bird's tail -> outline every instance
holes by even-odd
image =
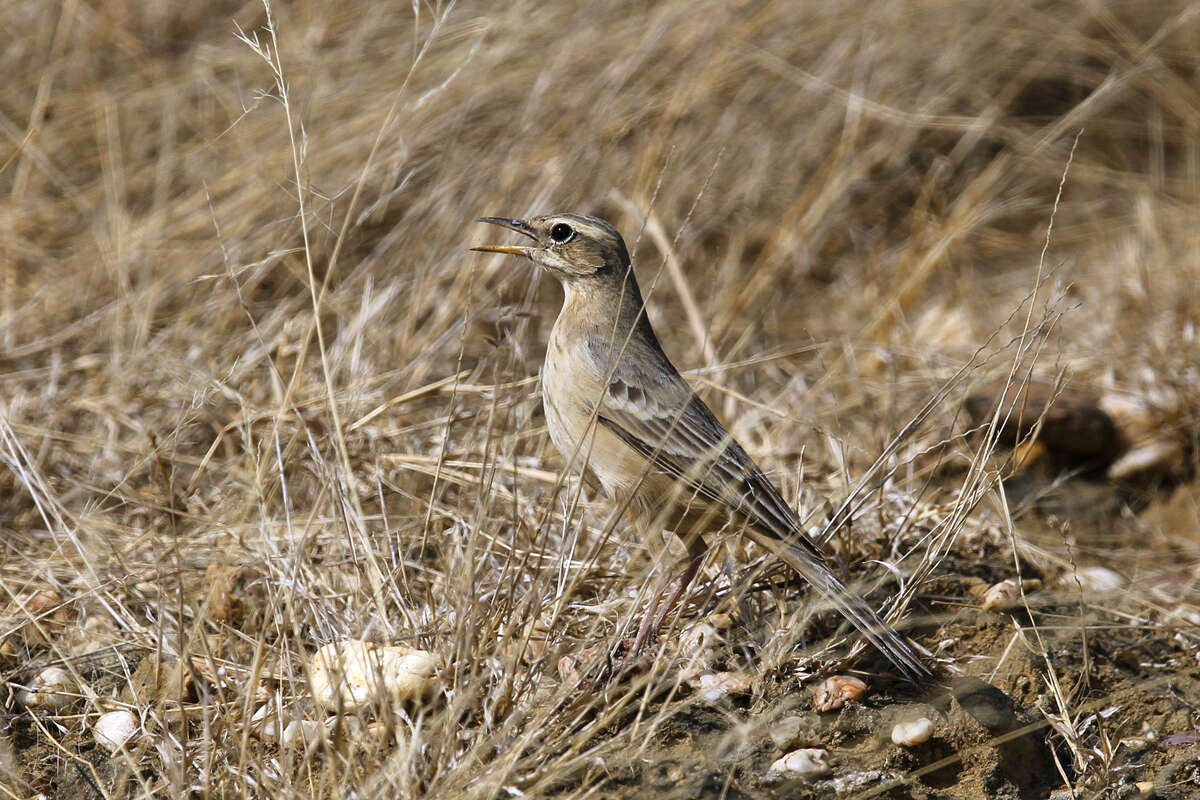
[[[862,598],[845,587],[823,562],[820,556],[808,551],[801,545],[767,537],[754,536],[755,540],[772,550],[829,600],[846,619],[856,628],[898,669],[916,684],[924,684],[932,681],[933,675],[922,661],[913,644],[892,629]]]

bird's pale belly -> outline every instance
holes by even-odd
[[[561,383],[549,383],[557,388],[552,392],[543,389],[543,401],[550,438],[571,469],[578,472],[586,465],[600,480],[606,491],[613,495],[618,495],[633,488],[647,465],[646,461],[615,435],[599,424],[592,412],[600,394],[589,395],[585,386]],[[543,376],[544,386],[555,379],[555,373],[551,364],[547,363]]]
[[[552,359],[548,358],[543,370],[543,401],[550,438],[572,471],[581,472],[584,465],[598,477],[606,492],[613,498],[624,498],[632,494],[632,513],[659,528],[677,529],[683,516],[695,517],[694,496],[669,476],[656,469],[642,456],[593,418],[592,410],[599,395],[599,381],[579,381],[579,369],[571,369],[575,382],[562,381]],[[720,522],[715,523],[705,515],[705,527],[720,528]],[[546,391],[547,385],[556,387],[554,391]]]

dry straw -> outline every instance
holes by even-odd
[[[968,433],[958,406],[967,390],[996,378],[1057,380],[1134,390],[1165,406],[1196,394],[1200,308],[1200,98],[1194,87],[1195,8],[1184,2],[994,4],[728,2],[592,3],[82,3],[4,3],[0,124],[0,625],[2,677],[14,687],[52,665],[69,672],[80,696],[55,714],[13,708],[0,738],[0,783],[15,795],[176,796],[202,786],[215,797],[592,797],[641,791],[688,702],[665,637],[657,669],[631,683],[603,689],[562,683],[557,659],[624,636],[673,555],[630,535],[586,489],[562,477],[544,431],[534,378],[559,297],[553,285],[512,261],[467,253],[481,235],[471,218],[569,209],[608,216],[624,230],[650,294],[651,315],[667,349],[755,456],[845,568],[952,670],[1040,645],[1027,624],[992,652],[937,649],[966,601],[946,576],[1068,569],[1074,558],[1119,558],[1129,541],[1028,540],[998,501],[994,435]],[[722,658],[754,674],[754,694],[740,709],[714,710],[713,761],[682,776],[738,797],[772,761],[751,731],[813,671],[849,654],[830,616],[761,553],[727,550],[711,557],[679,624],[716,612],[737,616]],[[435,704],[397,708],[357,740],[338,724],[281,747],[252,731],[251,718],[317,719],[306,675],[317,647],[347,637],[435,652],[441,692]],[[1121,728],[1045,648],[1052,700],[1027,729],[1067,743],[1060,783],[1119,775]],[[1118,628],[1166,642],[1197,607],[1194,577],[1166,593],[1124,591],[1095,606],[1074,596],[1059,624],[1075,642]],[[1197,543],[1161,526],[1140,543],[1140,586],[1197,568]],[[99,756],[88,731],[102,713],[129,709],[138,725],[116,754]],[[956,741],[947,760],[891,777],[901,784],[993,745]],[[35,611],[27,600],[49,590],[61,599]],[[145,673],[184,660],[167,681]]]

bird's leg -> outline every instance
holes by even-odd
[[[681,600],[704,560],[707,549],[701,536],[694,536],[684,540],[689,553],[683,570],[679,575],[677,586],[660,612],[658,608],[665,593],[665,588],[657,593],[647,608],[629,656],[630,660],[636,660],[641,654],[643,649],[648,642],[656,639],[663,624],[669,614]]]

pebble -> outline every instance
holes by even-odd
[[[1117,482],[1127,481],[1145,475],[1179,473],[1186,463],[1183,449],[1178,442],[1164,439],[1155,439],[1138,444],[1126,452],[1108,467],[1107,474],[1110,480]]]
[[[311,683],[315,702],[327,710],[353,712],[372,705],[385,697],[394,702],[420,701],[432,695],[436,688],[434,656],[429,652],[403,646],[382,646],[367,642],[349,640],[327,644],[319,649],[312,661]]]
[[[1125,579],[1118,573],[1108,568],[1101,566],[1089,566],[1077,569],[1073,574],[1069,572],[1063,575],[1062,581],[1067,588],[1076,588],[1076,579],[1084,591],[1099,593],[1106,593],[1121,589],[1125,583]]]
[[[819,744],[821,740],[816,728],[809,720],[803,717],[794,715],[781,718],[771,724],[768,735],[775,747],[780,751],[785,752],[801,747],[809,747]]]
[[[827,762],[828,752],[820,748],[802,748],[789,753],[772,763],[768,771],[773,775],[788,777],[799,777],[808,780],[829,774],[831,770]]]
[[[817,711],[826,712],[839,709],[848,701],[861,701],[868,692],[868,687],[865,682],[858,678],[846,675],[833,675],[821,682],[817,687],[813,696],[813,706]]]
[[[1042,582],[1037,579],[1029,579],[1019,582],[1010,578],[999,582],[991,586],[983,593],[981,605],[984,610],[1007,610],[1020,602],[1022,595],[1022,589],[1026,592],[1036,591],[1042,588]]]
[[[298,747],[305,747],[319,737],[323,729],[322,723],[315,721],[298,719],[290,722],[285,726],[279,741],[280,745],[285,748]]]
[[[279,743],[282,720],[286,719],[281,710],[281,707],[277,699],[257,707],[251,718],[251,731],[264,741]]]
[[[129,710],[117,710],[102,714],[93,725],[93,737],[96,743],[110,752],[121,750],[137,731],[139,727],[138,719]]]
[[[1078,789],[1064,788],[1052,792],[1049,796],[1048,800],[1076,800],[1082,796],[1082,788]]]
[[[780,719],[771,726],[768,733],[770,739],[777,749],[785,750],[793,745],[800,732],[803,721],[798,717],[793,716]]]
[[[751,693],[752,678],[744,673],[734,672],[715,672],[706,670],[695,674],[686,679],[687,684],[697,691],[698,700],[710,704],[715,704],[732,695],[743,695]]]
[[[928,717],[921,717],[917,719],[895,724],[891,733],[891,742],[904,747],[915,747],[925,743],[931,738],[934,727],[933,723]]]
[[[46,643],[46,633],[72,617],[72,611],[68,604],[64,604],[62,595],[56,590],[50,589],[14,597],[0,608],[0,618],[10,617],[0,622],[0,626],[7,634],[0,637],[0,657],[9,657],[17,654],[25,646]]]
[[[49,667],[39,672],[26,688],[18,690],[16,697],[18,703],[29,708],[42,708],[52,710],[59,710],[71,704],[79,695],[73,679],[68,671],[60,667]]]

